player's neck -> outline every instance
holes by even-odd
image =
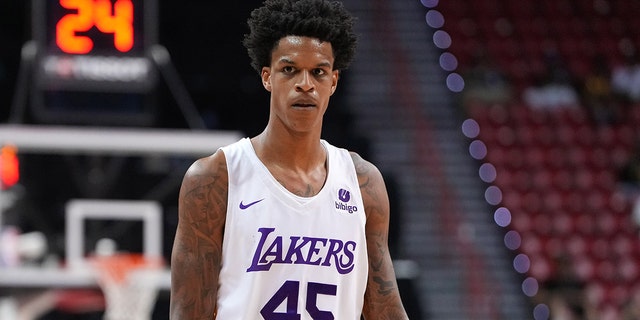
[[[324,164],[326,157],[324,148],[321,144],[319,135],[308,134],[294,135],[278,135],[266,129],[264,132],[251,139],[254,149],[261,160],[266,163],[273,162],[292,168],[302,169],[315,167],[320,163]]]
[[[311,139],[307,137],[293,137],[289,136],[283,137],[273,135],[267,130],[251,140],[257,156],[273,176],[281,185],[292,193],[304,197],[310,197],[316,195],[322,188],[326,180],[327,174],[327,153],[319,138]]]

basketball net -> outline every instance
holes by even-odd
[[[164,264],[161,258],[152,259],[138,253],[134,254],[127,253],[93,257],[90,261],[98,276],[98,283],[104,295],[106,304],[104,320],[150,320],[158,293],[158,287]]]

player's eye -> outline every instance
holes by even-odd
[[[289,74],[294,72],[295,70],[295,68],[291,66],[286,66],[282,68],[282,71],[285,73]]]
[[[325,75],[327,73],[324,69],[318,68],[313,70],[314,75],[319,76]]]

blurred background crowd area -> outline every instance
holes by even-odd
[[[515,268],[537,280],[538,286],[528,294],[535,300],[534,318],[571,319],[638,319],[639,269],[638,207],[640,126],[640,26],[634,16],[640,12],[640,3],[633,1],[507,1],[470,3],[452,0],[438,2],[437,8],[447,20],[443,27],[451,38],[449,50],[456,58],[464,85],[458,100],[463,114],[480,127],[478,137],[487,147],[480,150],[471,148],[471,152],[491,165],[490,181],[501,190],[499,203],[511,213],[510,230],[505,237],[505,245],[520,249],[513,262]]]

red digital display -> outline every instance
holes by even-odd
[[[7,189],[15,185],[19,180],[19,160],[17,154],[17,148],[12,145],[5,145],[0,148],[0,184],[2,189]]]
[[[32,0],[38,2],[41,8],[35,11],[34,19],[41,22],[34,25],[37,29],[36,38],[45,47],[47,54],[118,56],[140,56],[145,55],[146,49],[155,44],[157,40],[156,29],[156,2],[152,0]]]
[[[60,6],[71,11],[60,18],[55,25],[55,37],[56,43],[60,50],[66,53],[73,54],[86,54],[91,52],[94,46],[94,41],[90,36],[82,34],[88,32],[94,27],[100,32],[113,35],[113,45],[116,50],[124,53],[128,52],[133,48],[135,39],[134,34],[134,6],[131,0],[118,0],[113,3],[109,0],[59,0]]]

